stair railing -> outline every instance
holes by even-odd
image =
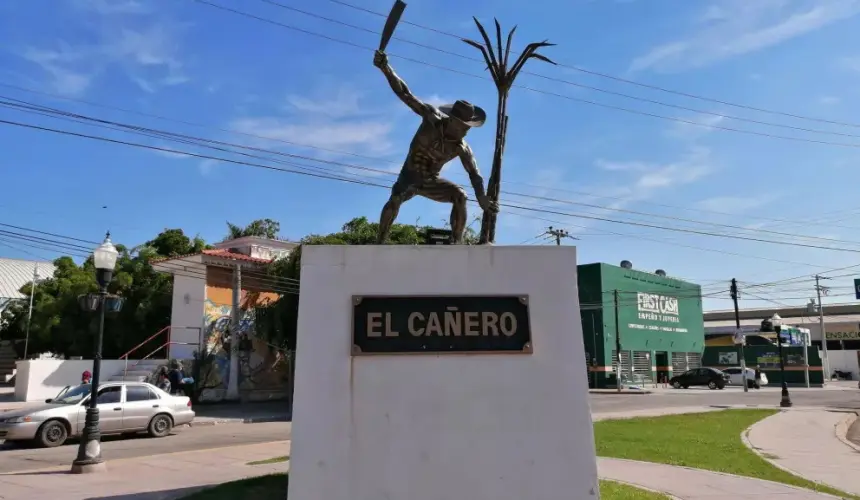
[[[123,374],[124,378],[127,374],[128,370],[128,364],[129,356],[160,335],[166,332],[168,333],[168,340],[170,337],[171,324],[161,329],[151,336],[139,344],[123,355],[118,358],[125,361],[125,366]],[[164,347],[163,344],[159,349]],[[136,364],[132,366],[136,366],[137,362]]]

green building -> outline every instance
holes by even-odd
[[[589,386],[596,388],[616,387],[619,360],[616,352],[620,351],[622,385],[648,384],[701,365],[704,346],[704,328],[701,289],[699,285],[668,277],[660,270],[653,273],[634,270],[628,261],[623,261],[622,267],[599,263],[578,265],[578,286],[585,351],[589,374]]]

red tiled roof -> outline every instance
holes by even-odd
[[[172,257],[166,257],[152,260],[150,264],[156,264],[200,255],[248,262],[262,264],[267,264],[273,261],[270,259],[266,259],[253,257],[223,249],[207,249],[199,253],[189,254]]]
[[[266,259],[253,257],[223,249],[209,249],[203,250],[202,254],[209,256],[231,259],[232,260],[236,260],[266,264],[272,262],[272,259]]]

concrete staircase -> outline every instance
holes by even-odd
[[[16,352],[11,342],[5,341],[0,343],[0,386],[6,385],[10,385],[13,381],[16,371]]]
[[[168,360],[150,359],[145,360],[129,360],[127,371],[123,370],[119,373],[109,378],[108,381],[122,381],[149,382],[151,378],[159,367],[168,365]]]

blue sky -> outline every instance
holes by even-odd
[[[860,151],[855,147],[786,140],[714,129],[605,107],[617,107],[701,124],[836,143],[860,144],[860,128],[769,114],[657,91],[578,71],[574,67],[728,102],[838,122],[860,123],[860,0],[542,0],[536,8],[520,2],[412,0],[403,20],[473,38],[478,37],[471,14],[490,25],[495,14],[506,28],[518,23],[515,47],[546,38],[558,44],[542,52],[565,66],[531,62],[526,70],[582,85],[706,112],[687,111],[523,74],[517,84],[511,92],[503,190],[557,201],[505,194],[501,202],[581,215],[795,243],[791,245],[753,242],[503,208],[498,229],[498,244],[530,243],[551,224],[579,237],[580,262],[630,260],[643,271],[661,268],[717,291],[731,278],[760,283],[860,263],[860,253],[801,248],[797,243],[860,249],[855,240]],[[234,14],[190,0],[35,0],[0,3],[0,95],[99,118],[390,172],[362,171],[322,163],[316,166],[369,182],[390,183],[418,122],[391,93],[368,51]],[[263,216],[280,220],[284,238],[334,231],[355,215],[377,218],[386,190],[51,134],[2,125],[0,222],[94,240],[109,227],[118,242],[137,245],[169,226],[215,241],[224,237],[226,221],[242,224]],[[417,95],[435,104],[466,98],[495,115],[495,90],[480,63],[394,40],[390,43],[391,63]],[[378,45],[378,35],[327,22],[257,0],[212,2],[369,48]],[[266,161],[24,113],[3,107],[0,118],[186,151],[277,165]],[[384,19],[325,0],[279,0],[283,4],[380,32]],[[402,23],[395,36],[473,58],[479,53],[456,39]],[[417,198],[404,206],[398,221],[440,224],[448,218],[448,207]],[[495,125],[492,120],[468,136],[486,179],[489,175]],[[795,287],[758,293],[779,302],[802,303],[812,292]],[[205,125],[200,127],[87,105],[79,99]],[[851,301],[849,276],[834,281],[834,302]],[[389,0],[350,0],[368,10],[388,12]],[[467,185],[463,169],[454,161],[444,174]],[[402,56],[482,77],[476,78],[394,57]],[[0,256],[30,258],[25,252],[0,246]],[[728,308],[730,301],[707,299],[706,308]],[[784,128],[740,121],[731,117],[775,123]],[[746,306],[770,304],[747,297]],[[831,135],[783,128],[815,129]]]

